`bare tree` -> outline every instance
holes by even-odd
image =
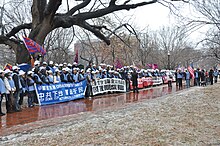
[[[28,22],[25,22],[14,27],[8,32],[4,35],[0,36],[0,43],[9,45],[15,50],[17,58],[17,63],[28,62],[28,53],[24,46],[16,39],[11,38],[16,35],[19,31],[26,29],[30,30],[28,37],[34,40],[41,45],[44,43],[45,39],[50,32],[60,27],[65,28],[69,28],[73,26],[78,26],[93,33],[97,37],[105,42],[109,45],[110,41],[108,37],[101,31],[107,27],[103,26],[90,25],[90,20],[96,19],[115,12],[122,10],[127,10],[134,9],[141,6],[157,3],[157,2],[162,3],[167,1],[161,0],[162,1],[156,0],[152,0],[140,2],[133,3],[129,0],[120,1],[116,0],[104,1],[99,0],[99,1],[84,0],[81,2],[75,2],[73,7],[68,6],[66,12],[60,12],[59,9],[62,4],[63,0],[33,0],[32,3],[31,10],[32,20]]]

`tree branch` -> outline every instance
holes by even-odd
[[[104,41],[107,45],[110,45],[110,40],[101,33],[100,30],[94,27],[85,21],[77,25],[91,32],[100,39]]]
[[[101,17],[110,13],[115,12],[121,10],[127,10],[134,9],[141,6],[152,4],[157,2],[159,0],[152,0],[148,2],[144,2],[133,4],[123,5],[125,4],[120,5],[116,5],[112,6],[97,10],[98,11],[90,12],[86,12],[74,15],[74,17],[76,17],[80,18],[84,20],[95,18]]]
[[[20,30],[27,29],[31,29],[31,27],[32,23],[24,23],[26,24],[22,24],[18,26],[13,28],[8,34],[6,34],[7,37],[16,36],[14,35],[20,31]]]
[[[54,15],[58,9],[61,4],[62,4],[62,0],[50,0],[49,3],[48,3],[46,8],[44,12],[44,15],[50,15],[50,14]]]
[[[109,4],[109,6],[114,6],[116,1],[118,0],[111,0]]]
[[[81,9],[87,6],[91,1],[92,0],[84,0],[83,2],[77,5],[71,9],[71,10],[67,12],[67,15],[73,15],[76,11]]]

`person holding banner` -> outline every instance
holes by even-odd
[[[61,75],[60,74],[61,82],[65,83],[72,82],[72,80],[70,74],[68,72],[67,68],[63,68],[62,71],[63,71]]]
[[[55,72],[54,80],[54,84],[60,83],[61,82],[60,73],[59,69],[56,69]]]

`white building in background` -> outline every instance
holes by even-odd
[[[14,65],[16,61],[16,57],[14,51],[7,46],[5,45],[0,44],[0,53],[1,51],[0,56],[0,67],[4,67],[4,65],[8,63]]]

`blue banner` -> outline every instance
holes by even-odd
[[[78,83],[63,83],[47,85],[36,85],[36,92],[38,97],[39,105],[43,105],[54,104],[73,100],[83,98],[85,97],[86,84],[86,80],[85,80]]]

